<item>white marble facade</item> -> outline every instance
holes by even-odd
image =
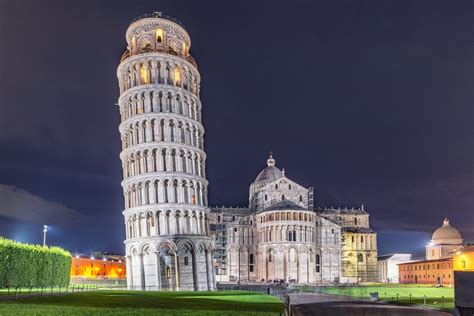
[[[212,265],[213,242],[209,234],[207,191],[208,182],[205,174],[204,129],[201,118],[200,77],[196,62],[189,53],[191,41],[187,32],[179,22],[160,13],[151,13],[135,19],[126,31],[127,49],[122,56],[117,72],[120,90],[119,106],[121,118],[120,130],[122,145],[121,157],[123,169],[123,186],[125,205],[124,215],[126,231],[127,284],[129,289],[146,290],[215,290],[215,278]]]
[[[275,161],[271,155],[267,162],[267,167],[262,170],[250,187],[249,194],[249,204],[252,214],[238,219],[234,222],[227,225],[227,271],[230,281],[253,282],[266,282],[278,280],[297,283],[339,283],[341,267],[341,226],[319,215],[310,208],[310,193],[308,189],[287,178],[284,171],[275,166]]]

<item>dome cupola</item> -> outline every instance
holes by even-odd
[[[442,244],[455,245],[463,243],[463,238],[461,233],[455,227],[451,226],[448,218],[445,218],[442,226],[435,230],[432,236],[432,244]]]
[[[267,167],[260,172],[256,178],[254,182],[254,184],[261,186],[265,185],[283,177],[283,173],[279,168],[275,167],[276,161],[275,163],[275,159],[271,156],[273,155],[271,153],[269,157],[267,160]]]

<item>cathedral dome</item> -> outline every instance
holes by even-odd
[[[459,230],[454,227],[450,225],[448,218],[444,219],[443,224],[440,228],[436,229],[432,236],[432,243],[435,244],[462,244],[463,242],[463,238]]]
[[[283,173],[279,168],[275,167],[275,161],[272,156],[271,154],[269,158],[267,161],[267,167],[260,172],[256,178],[254,182],[263,185],[265,185],[283,177]]]

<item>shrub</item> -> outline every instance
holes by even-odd
[[[71,257],[70,253],[59,247],[45,247],[38,245],[25,244],[2,238],[0,238],[0,288],[37,287],[64,286],[69,284]]]

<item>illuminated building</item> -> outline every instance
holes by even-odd
[[[435,230],[432,236],[432,240],[431,241],[426,248],[426,259],[428,260],[445,258],[450,257],[452,252],[457,250],[463,246],[463,238],[460,232],[455,227],[451,226],[448,218],[445,218],[442,226]]]
[[[398,264],[410,261],[411,259],[411,254],[390,254],[386,255],[378,256],[378,264],[379,282],[386,283],[399,283],[400,278],[399,275],[399,269]]]
[[[462,257],[469,261],[472,257],[472,253],[468,249],[463,256],[463,238],[460,232],[454,227],[450,225],[449,220],[445,218],[442,226],[435,230],[433,234],[430,242],[426,247],[426,260],[413,261],[399,264],[399,273],[400,283],[414,283],[423,284],[446,285],[450,286],[454,285],[454,266],[456,261],[458,263],[458,267],[462,265]],[[457,261],[453,260],[453,254],[455,257]]]
[[[71,269],[70,274],[72,278],[85,278],[118,279],[124,279],[126,276],[126,266],[124,260],[120,259],[103,258],[85,257],[76,256],[71,258]]]
[[[245,282],[266,282],[278,280],[294,283],[308,284],[360,282],[377,282],[377,235],[369,226],[369,215],[364,209],[332,208],[313,208],[313,189],[304,187],[287,177],[285,170],[277,168],[275,160],[270,154],[266,167],[258,175],[249,188],[249,208],[238,208],[222,210],[216,209],[212,217],[216,238],[225,237],[217,228],[226,230],[225,239],[217,239],[216,244],[226,248],[225,255],[216,256],[216,266],[221,267],[225,262],[227,279],[220,275],[221,280]]]
[[[461,249],[460,249],[453,254],[453,266],[455,271],[474,271],[474,246],[467,246]]]
[[[189,53],[191,38],[181,23],[160,13],[156,12],[136,18],[126,30],[127,49],[123,54],[117,70],[120,92],[118,103],[121,117],[120,132],[122,143],[121,157],[123,170],[122,184],[125,203],[123,214],[125,220],[126,240],[127,284],[129,289],[154,290],[215,290],[215,281],[212,264],[212,239],[209,234],[207,191],[208,184],[205,173],[204,130],[201,117],[202,105],[200,99],[200,75],[195,61]]]
[[[442,258],[444,259],[423,260],[404,263],[399,264],[399,276],[400,280],[399,283],[429,284],[438,285],[447,285],[452,286],[454,283],[454,276],[453,271],[452,258]]]

